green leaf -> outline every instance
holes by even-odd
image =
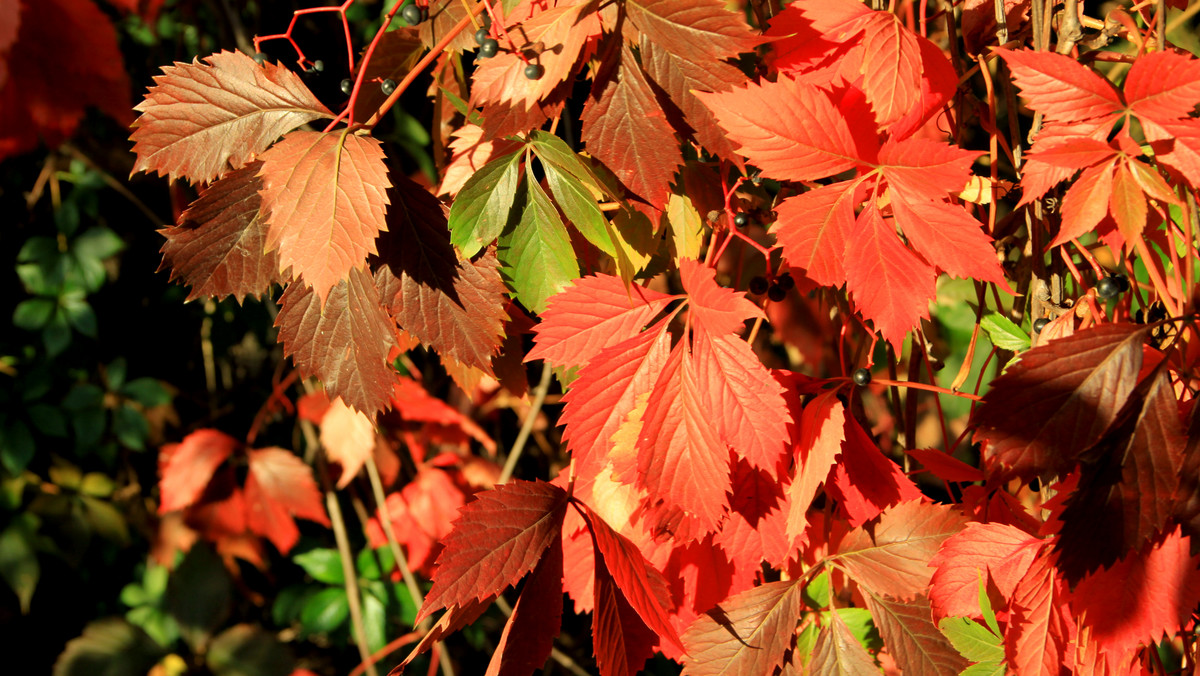
[[[597,204],[595,196],[576,178],[565,173],[554,165],[544,164],[547,183],[556,202],[571,223],[590,242],[606,254],[615,255],[617,250],[609,233],[609,222]]]
[[[467,181],[452,204],[448,220],[452,243],[458,247],[464,256],[471,257],[500,236],[508,223],[516,198],[520,175],[519,169],[522,152],[517,151],[493,160],[484,166]]]
[[[345,589],[340,587],[331,587],[322,590],[309,597],[301,611],[301,624],[306,634],[325,634],[333,631],[339,627],[347,620],[349,613],[349,605]]]
[[[13,324],[18,328],[30,331],[37,331],[43,328],[52,318],[57,308],[56,299],[44,297],[38,297],[23,301],[16,306],[13,315]]]
[[[981,327],[987,335],[989,339],[996,347],[1017,352],[1027,350],[1030,346],[1030,338],[1022,329],[1006,317],[999,313],[992,312],[984,316],[981,321]]]
[[[338,550],[329,548],[317,548],[298,554],[293,557],[294,562],[305,570],[310,576],[319,581],[327,584],[338,585],[344,584],[345,579]]]
[[[168,404],[171,400],[170,395],[161,382],[153,378],[145,377],[130,381],[120,389],[120,394],[132,399],[148,408]]]
[[[520,221],[501,235],[497,254],[501,265],[501,273],[514,291],[517,299],[530,310],[539,314],[545,310],[547,299],[564,289],[573,280],[579,277],[579,268],[571,244],[569,235],[555,208],[541,187],[531,180],[527,186],[525,202]]]
[[[193,651],[199,651],[208,641],[213,632],[225,621],[232,609],[233,582],[221,560],[207,544],[196,543],[169,579],[167,595],[167,609],[178,623],[181,634]]]
[[[942,620],[938,625],[939,629],[962,656],[973,662],[995,662],[1004,660],[1003,639],[990,631],[988,628],[969,618],[961,617],[950,617]]]
[[[22,614],[28,613],[31,600],[40,576],[40,567],[34,547],[36,532],[35,517],[26,513],[18,515],[0,535],[0,575],[14,592],[18,598]]]
[[[207,656],[207,664],[216,676],[289,676],[293,669],[294,661],[288,650],[272,635],[260,628],[245,623],[228,629],[214,639]]]

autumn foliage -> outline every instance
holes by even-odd
[[[372,547],[390,547],[420,606],[412,635],[371,657],[362,634],[354,636],[364,663],[382,659],[402,671],[429,650],[453,662],[452,637],[498,603],[507,616],[486,673],[529,674],[543,668],[571,611],[590,616],[591,638],[574,651],[604,676],[638,673],[656,652],[693,674],[1141,674],[1196,667],[1195,612],[1200,601],[1200,412],[1196,404],[1200,59],[1169,41],[1169,1],[1089,17],[1078,4],[1009,2],[1000,26],[991,3],[891,3],[890,11],[847,0],[728,3],[716,0],[417,1],[419,24],[403,27],[397,3],[369,44],[346,44],[344,97],[317,96],[302,75],[314,66],[290,32],[255,40],[260,57],[227,50],[165,67],[135,109],[132,168],[192,186],[194,199],[162,233],[163,268],[195,298],[259,298],[273,305],[285,367],[251,430],[195,429],[159,451],[160,560],[205,539],[234,571],[238,559],[268,569],[267,543],[286,556],[305,523],[343,530],[339,497],[350,483],[372,486],[363,531]],[[415,95],[432,100],[436,176],[407,172],[382,129],[395,105]],[[0,152],[17,152],[34,133],[54,142],[70,134],[79,114],[33,84],[35,94],[5,112]],[[98,63],[84,98],[121,122],[126,113],[110,99],[123,74]],[[279,419],[295,421],[311,462],[256,437]],[[12,49],[6,92],[31,76],[0,12],[0,51]],[[502,408],[518,413],[520,433],[496,423]],[[344,21],[350,2],[320,12]],[[52,2],[20,17],[43,22]],[[495,39],[497,56],[471,55]]]

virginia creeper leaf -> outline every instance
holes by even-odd
[[[1094,444],[1109,427],[1135,387],[1142,362],[1143,329],[1125,324],[1106,324],[1037,347],[1022,354],[1022,359],[993,381],[989,391],[973,416],[977,437],[987,441],[985,452],[989,474],[994,476],[1032,478],[1052,476],[1070,470],[1078,454]]]
[[[932,622],[928,599],[922,596],[906,602],[868,592],[866,596],[867,606],[886,646],[903,672],[936,676],[957,676],[966,665],[966,661],[958,653]]]
[[[855,227],[854,183],[842,182],[827,186],[821,186],[796,196],[786,198],[776,208],[777,220],[772,229],[790,266],[804,270],[806,276],[819,284],[836,287],[845,283],[846,275],[843,262],[847,239]]]
[[[854,167],[862,155],[845,119],[823,90],[783,74],[776,82],[752,83],[745,87],[722,93],[697,95],[704,104],[711,109],[729,138],[738,144],[738,151],[772,177],[796,181],[825,178]]]
[[[946,505],[935,505],[919,501],[909,501],[886,510],[877,518],[850,532],[839,545],[835,563],[845,569],[854,580],[876,594],[883,594],[905,602],[923,594],[929,585],[933,570],[928,566],[945,540],[963,529],[966,518]]]
[[[589,363],[562,399],[565,406],[559,422],[565,426],[563,441],[569,448],[581,474],[590,475],[602,468],[612,444],[612,438],[637,403],[639,397],[651,391],[670,354],[670,335],[665,325],[634,336],[621,343],[603,348]]]
[[[583,125],[582,138],[590,154],[603,162],[630,191],[660,211],[665,204],[669,191],[669,184],[682,160],[675,134],[642,71],[628,46],[623,44],[618,59],[600,71],[582,115]]]
[[[526,676],[540,669],[550,655],[561,626],[562,610],[563,550],[560,535],[551,543],[529,577],[498,642],[485,676]]]
[[[388,310],[400,327],[424,344],[445,355],[492,375],[492,358],[500,348],[507,316],[505,289],[494,254],[486,253],[474,260],[460,260],[449,240],[445,210],[435,197],[408,179],[398,178],[391,197],[392,205],[388,214],[388,229],[377,239],[379,264],[374,265],[376,286]]]
[[[497,256],[501,264],[501,272],[521,303],[532,312],[539,313],[545,310],[547,299],[559,293],[579,275],[579,269],[569,235],[555,207],[536,180],[526,183],[524,206],[519,220],[500,234]]]
[[[439,609],[466,605],[494,595],[515,584],[537,565],[547,548],[559,538],[568,496],[562,489],[549,483],[515,480],[479,494],[460,511],[452,532],[443,540],[444,548],[437,562],[432,586],[417,617],[417,622]]]
[[[396,377],[387,360],[395,339],[392,322],[382,307],[376,288],[367,272],[355,267],[348,278],[334,287],[323,305],[309,286],[298,280],[289,285],[280,300],[281,309],[275,321],[285,354],[292,357],[304,377],[316,376],[321,379],[330,397],[342,397],[350,406],[371,416],[384,407],[389,399]]]
[[[180,224],[159,231],[167,240],[162,247],[164,258],[160,269],[171,269],[171,280],[180,279],[191,287],[187,300],[208,297],[220,298],[231,295],[240,303],[245,297],[265,294],[272,284],[283,282],[277,250],[265,252],[267,226],[260,213],[261,199],[259,193],[262,183],[257,175],[262,163],[256,161],[229,173],[206,190],[180,215]]]
[[[266,245],[268,249],[278,248],[281,269],[291,268],[293,277],[304,277],[323,304],[334,287],[354,269],[365,269],[367,256],[376,252],[375,240],[378,233],[386,229],[387,189],[390,185],[380,143],[371,137],[351,134],[295,131],[264,153],[259,175],[262,181],[262,209],[269,227]]]
[[[626,288],[619,278],[609,275],[590,275],[574,281],[565,291],[550,299],[547,310],[541,314],[541,321],[534,326],[535,344],[526,357],[526,361],[541,359],[557,367],[583,366],[603,349],[635,337],[673,298],[637,284]]]
[[[689,626],[682,638],[688,652],[683,673],[690,676],[721,676],[729,674],[769,674],[782,663],[802,608],[801,585],[792,580],[766,583],[737,594],[701,616]]]
[[[710,334],[699,322],[693,330],[692,355],[695,366],[695,374],[703,407],[707,410],[719,437],[753,465],[766,471],[773,478],[777,477],[787,438],[786,426],[791,422],[782,394],[782,388],[754,353],[749,344],[735,336]]]
[[[466,182],[451,206],[448,223],[451,234],[451,241],[467,258],[472,257],[500,235],[509,221],[517,196],[517,190],[520,177],[520,163],[523,153],[518,151],[494,159],[479,170]]]
[[[1068,56],[1046,51],[1002,51],[998,51],[1012,72],[1015,81],[1031,108],[1058,122],[1072,122],[1098,119],[1107,121],[1113,119],[1125,106],[1117,89],[1102,76]]]
[[[638,448],[639,484],[656,500],[661,500],[665,510],[680,510],[684,521],[694,527],[698,536],[716,530],[728,502],[726,494],[730,488],[729,451],[720,439],[704,404],[692,357],[681,342],[671,353],[654,386],[654,394],[648,404]]]
[[[221,432],[210,429],[200,429],[186,436],[180,443],[163,447],[160,457],[160,494],[159,515],[165,514],[191,505],[200,497],[216,470],[240,445],[235,439]]]
[[[307,519],[328,527],[330,526],[311,468],[292,452],[279,448],[247,450],[249,469],[245,485],[245,494],[248,529],[268,538],[282,554],[287,554],[299,538],[299,531],[292,517]]]
[[[308,89],[296,74],[282,66],[268,62],[260,65],[244,53],[223,51],[200,60],[165,67],[136,109],[141,112],[131,137],[138,158],[133,171],[154,171],[171,178],[182,177],[194,183],[210,182],[233,168],[239,168],[267,149],[281,135],[308,122],[334,116]]]

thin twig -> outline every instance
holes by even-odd
[[[551,380],[551,369],[544,363],[542,375],[536,390],[533,401],[517,437],[510,451],[504,467],[498,480],[498,484],[506,483],[512,475],[518,460],[528,439],[545,399]]]

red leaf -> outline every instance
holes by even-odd
[[[704,59],[715,61],[735,57],[742,52],[752,52],[763,40],[751,32],[740,12],[734,12],[719,0],[631,0],[627,6],[629,17],[642,35],[658,47],[675,54],[699,53]]]
[[[777,220],[772,229],[790,266],[803,270],[806,276],[821,285],[837,287],[845,282],[846,276],[843,264],[847,238],[851,235],[855,222],[855,183],[842,182],[827,186],[823,186],[783,200],[776,208]]]
[[[806,513],[814,498],[820,485],[826,481],[841,451],[845,435],[845,410],[834,390],[815,397],[804,409],[800,422],[800,436],[796,444],[797,458],[795,476],[789,487],[789,509],[787,521],[787,535],[793,541],[803,533],[808,524]]]
[[[535,344],[526,357],[526,361],[541,359],[557,367],[583,366],[604,349],[637,337],[647,323],[666,307],[674,297],[637,285],[627,287],[618,277],[607,275],[592,275],[575,280],[570,287],[550,299],[547,310],[540,315],[541,321],[534,326]]]
[[[764,316],[761,309],[739,292],[719,286],[715,280],[715,270],[695,260],[683,259],[679,264],[682,284],[688,295],[691,320],[713,336],[721,336],[741,331],[746,320]]]
[[[1065,608],[1065,589],[1055,573],[1052,559],[1044,555],[1035,559],[1014,590],[1010,606],[1009,635],[1005,638],[1006,660],[1017,673],[1039,676],[1057,676],[1062,673],[1075,632],[1074,620]]]
[[[582,371],[562,400],[565,406],[559,421],[565,426],[563,441],[570,448],[580,474],[590,477],[601,469],[613,444],[612,438],[631,411],[637,406],[639,397],[651,391],[670,354],[670,335],[665,324],[642,333],[624,342],[601,350]]]
[[[247,450],[249,469],[245,485],[245,497],[247,513],[247,525],[250,530],[269,539],[281,553],[286,555],[299,538],[299,532],[292,517],[307,519],[328,527],[330,523],[321,500],[321,494],[312,475],[312,469],[292,452],[279,448]]]
[[[1142,361],[1143,329],[1127,324],[1106,324],[1039,346],[1022,354],[1022,358],[994,381],[972,419],[977,438],[987,441],[985,452],[989,474],[998,477],[1048,477],[1069,470],[1080,453],[1093,445],[1110,426],[1136,385]]]
[[[158,511],[160,515],[184,508],[195,503],[211,480],[215,471],[240,445],[235,439],[218,431],[210,429],[200,429],[190,434],[179,443],[164,446],[160,453],[160,503]]]
[[[625,186],[656,209],[663,210],[670,189],[669,184],[682,160],[678,140],[642,71],[628,46],[623,44],[619,58],[608,65],[606,74],[597,77],[591,94],[582,114],[583,127],[582,138],[589,152],[607,166]]]
[[[776,178],[797,181],[825,178],[854,167],[863,156],[845,119],[823,90],[782,74],[776,82],[752,83],[743,88],[716,94],[698,94],[701,101],[712,110],[728,137],[738,144],[740,152],[768,175]]]
[[[862,88],[875,115],[877,125],[881,128],[889,126],[909,112],[914,106],[921,89],[921,71],[920,48],[917,41],[917,36],[906,28],[895,14],[884,12],[873,12],[866,24],[862,45],[863,61],[861,68],[863,75]]]
[[[605,569],[620,592],[641,619],[660,639],[684,652],[684,646],[668,618],[667,608],[671,607],[669,587],[660,573],[648,564],[639,550],[631,541],[613,530],[608,524],[585,505],[584,509],[587,514],[587,524],[593,535],[596,549],[597,573],[597,593],[599,593],[600,569]]]
[[[1074,183],[1064,197],[1061,209],[1062,219],[1059,233],[1047,248],[1060,245],[1089,232],[1096,228],[1109,212],[1109,203],[1112,193],[1115,159],[1104,163],[1087,168]]]
[[[528,579],[498,642],[485,676],[528,676],[542,667],[554,647],[554,640],[561,629],[563,582],[563,548],[560,534],[550,545]]]
[[[606,565],[596,565],[594,573],[594,590],[595,603],[592,626],[594,654],[601,676],[634,676],[640,672],[645,661],[653,652],[656,637],[634,610],[624,595],[621,585],[615,582]],[[606,564],[602,556],[597,555],[596,559],[601,564]]]
[[[1131,111],[1140,118],[1144,117],[1163,122],[1168,122],[1189,117],[1200,100],[1200,62],[1190,56],[1167,51],[1142,54],[1130,69],[1123,84],[1123,91]]]
[[[777,476],[788,436],[786,426],[792,422],[782,396],[782,388],[743,339],[726,335],[712,335],[698,323],[693,329],[692,356],[701,402],[708,412],[718,436],[751,464],[764,470],[773,478]]]
[[[937,449],[906,449],[905,453],[919,462],[925,471],[929,472],[939,479],[946,481],[961,482],[968,482],[983,481],[986,477],[981,470]]]
[[[1029,106],[1055,122],[1069,122],[1091,120],[1109,121],[1125,108],[1120,94],[1110,82],[1071,57],[1050,52],[1000,50],[999,54],[1003,57]]]
[[[520,46],[537,45],[537,57],[533,61],[544,68],[541,78],[531,79],[524,74],[527,61],[516,51],[507,51],[489,59],[480,59],[472,77],[472,104],[479,105],[489,102],[502,102],[520,109],[529,110],[539,101],[544,101],[559,84],[571,76],[582,54],[586,58],[591,49],[584,49],[600,33],[601,25],[597,14],[587,4],[565,4],[540,11],[520,24],[520,32],[509,32]]]
[[[711,412],[705,409],[691,356],[687,353],[683,342],[673,349],[660,374],[643,418],[643,425],[638,444],[638,486],[647,489],[650,496],[661,503],[666,513],[682,513],[682,521],[689,526],[685,531],[698,537],[716,530],[727,504],[726,493],[730,490],[729,451],[719,438],[710,417]]]
[[[706,58],[699,50],[690,48],[680,52],[669,50],[643,33],[640,44],[641,63],[648,78],[666,93],[683,114],[687,123],[694,131],[696,141],[707,150],[744,168],[744,161],[718,124],[712,111],[695,96],[695,92],[709,93],[726,92],[746,82],[746,76],[737,68],[724,61]]]
[[[348,407],[342,399],[338,398],[333,401],[321,421],[320,430],[320,441],[329,460],[340,464],[342,471],[337,484],[338,490],[347,486],[374,452],[376,441],[376,433],[373,421],[366,414]]]
[[[506,291],[494,253],[489,252],[473,260],[460,260],[450,242],[445,210],[435,197],[406,178],[398,178],[391,194],[386,230],[378,236],[378,262],[374,266],[375,284],[390,313],[401,328],[437,352],[493,375],[492,357],[499,350],[508,316]]]
[[[341,397],[351,406],[372,416],[387,404],[397,377],[387,361],[394,338],[392,323],[382,308],[374,285],[365,271],[355,268],[346,279],[332,289],[323,306],[312,289],[301,281],[290,283],[280,300],[281,309],[275,321],[286,356],[291,356],[304,377],[318,376],[331,397]]]
[[[1003,288],[1007,286],[1004,272],[1000,265],[991,238],[981,230],[981,224],[962,207],[942,202],[933,202],[918,198],[909,202],[905,195],[893,192],[892,208],[896,219],[913,248],[938,269],[960,279],[975,279],[992,282]]]
[[[930,593],[933,618],[936,624],[946,617],[981,617],[982,613],[979,603],[980,584],[986,585],[992,579],[1006,601],[1012,597],[1017,587],[1046,542],[1012,526],[994,523],[968,523],[963,530],[944,541],[940,549],[929,564],[936,569],[932,576]]]
[[[876,208],[868,207],[857,218],[853,232],[847,239],[856,245],[847,247],[845,262],[847,288],[864,318],[871,321],[884,339],[899,348],[909,330],[916,327],[922,318],[929,319],[928,304],[935,294],[935,274],[932,268],[901,243],[891,222],[883,217]]]
[[[928,598],[919,597],[909,603],[867,593],[866,604],[888,650],[895,658],[902,671],[906,673],[934,676],[957,676],[968,664],[932,622]]]
[[[732,597],[699,618],[689,626],[682,639],[688,652],[683,673],[692,676],[717,676],[725,674],[769,674],[782,663],[802,608],[801,585],[792,580],[766,583]]]
[[[131,137],[138,158],[133,171],[156,171],[171,178],[182,177],[194,183],[210,182],[234,168],[239,168],[267,149],[282,134],[319,118],[333,118],[332,113],[314,97],[298,76],[282,66],[265,62],[262,67],[244,53],[223,51],[198,61],[165,67],[136,109],[141,112]]]
[[[562,489],[549,483],[513,480],[492,490],[480,493],[460,511],[453,530],[443,541],[445,548],[438,559],[431,588],[417,618],[418,622],[438,609],[465,605],[494,595],[515,584],[536,565],[547,548],[559,537],[568,496]]]
[[[874,673],[877,669],[874,658],[858,640],[843,621],[839,612],[831,612],[827,614],[829,624],[822,628],[816,639],[810,660],[811,673],[828,674],[861,674]]]
[[[74,132],[89,106],[95,106],[124,127],[131,122],[129,81],[113,22],[90,0],[40,0],[36,2],[4,2],[9,23],[1,32],[8,45],[0,53],[0,61],[7,64],[7,77],[0,64],[0,159],[36,148],[42,139],[50,146],[57,146]]]
[[[246,297],[266,294],[272,284],[283,282],[277,253],[272,251],[264,253],[267,227],[260,215],[260,179],[256,176],[262,163],[255,162],[229,173],[206,190],[180,215],[180,225],[159,230],[167,240],[162,247],[164,258],[160,270],[170,268],[172,280],[180,279],[192,287],[186,300],[208,297],[221,298],[230,294],[240,302]]]
[[[302,277],[314,290],[323,303],[332,289],[354,269],[364,269],[368,253],[376,253],[375,238],[379,232],[386,229],[385,215],[388,202],[385,190],[390,186],[380,142],[368,136],[298,131],[289,134],[262,155],[262,209],[268,224],[267,249],[278,248],[281,268],[291,267],[293,278]]]
[[[962,514],[945,505],[936,505],[914,500],[889,508],[874,519],[850,532],[839,545],[834,561],[858,583],[875,594],[882,594],[904,601],[923,595],[928,587],[933,573],[930,564],[943,542],[963,529],[966,519]]]

